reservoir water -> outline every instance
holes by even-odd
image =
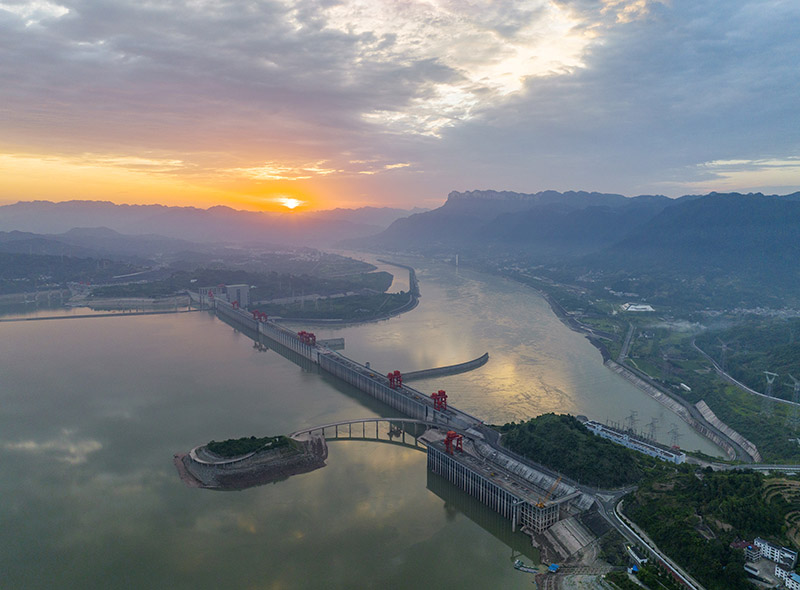
[[[379,443],[332,442],[326,468],[270,485],[227,493],[188,488],[179,480],[171,456],[211,439],[284,433],[306,426],[357,417],[391,415],[391,411],[327,376],[304,370],[273,351],[257,352],[250,340],[211,315],[199,312],[179,315],[74,319],[0,323],[0,589],[73,588],[307,588],[530,587],[530,576],[512,569],[514,557],[538,558],[524,534],[511,535],[506,523],[446,483],[427,475],[423,452]],[[714,447],[690,431],[678,418],[602,366],[599,353],[583,338],[564,327],[534,292],[513,283],[437,264],[415,262],[423,296],[416,310],[386,321],[358,326],[311,328],[321,337],[346,337],[345,354],[382,370],[408,371],[463,361],[489,351],[490,362],[475,372],[414,384],[423,391],[444,389],[458,407],[496,424],[554,411],[622,421],[634,409],[642,425],[658,416],[663,439],[672,423],[679,425],[683,447],[718,454]]]

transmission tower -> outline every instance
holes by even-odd
[[[770,371],[764,371],[767,385],[765,393],[762,402],[761,414],[767,416],[772,416],[773,410],[773,399],[772,395],[773,389],[773,384],[778,374]]]
[[[679,448],[680,434],[676,424],[672,422],[669,432],[671,439],[671,446]]]
[[[656,441],[656,432],[658,424],[658,417],[653,417],[649,423],[647,433],[648,438],[652,441]]]
[[[628,428],[627,428],[630,433],[635,434],[636,425],[638,421],[637,412],[638,411],[632,410],[626,421]]]
[[[789,418],[787,419],[787,423],[795,432],[800,424],[800,380],[793,377],[790,373],[789,376],[793,383],[793,390],[792,401],[793,403]]]

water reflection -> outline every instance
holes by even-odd
[[[547,302],[532,290],[518,283],[461,269],[458,273],[452,265],[414,259],[399,261],[414,266],[420,279],[422,295],[419,305],[413,312],[381,322],[354,326],[315,326],[314,330],[320,338],[345,337],[345,355],[360,362],[370,361],[375,369],[384,373],[391,370],[410,371],[457,363],[489,351],[491,359],[487,365],[469,373],[413,382],[414,387],[427,393],[445,388],[453,404],[467,412],[496,424],[525,419],[548,412],[582,414],[600,420],[623,421],[635,410],[642,425],[656,418],[660,426],[656,436],[662,443],[672,443],[668,432],[674,423],[681,436],[680,445],[689,450],[697,449],[712,455],[723,456],[717,446],[695,432],[675,414],[602,365],[601,354],[583,336],[568,329],[551,311]],[[296,323],[297,330],[307,328]]]
[[[0,340],[3,384],[0,395],[0,522],[8,534],[0,536],[0,568],[4,590],[51,588],[329,588],[504,587],[530,587],[530,577],[512,569],[508,555],[516,543],[484,530],[484,518],[435,485],[429,486],[424,454],[395,445],[352,442],[333,442],[327,468],[274,484],[225,495],[185,487],[175,473],[171,456],[208,440],[281,433],[346,419],[392,415],[391,411],[368,396],[311,367],[302,369],[274,351],[259,352],[250,338],[206,313],[4,323]],[[423,297],[416,311],[377,324],[317,329],[318,337],[346,337],[345,354],[382,370],[414,370],[460,362],[489,351],[492,360],[477,371],[413,384],[425,393],[445,388],[456,406],[494,422],[529,417],[545,411],[567,411],[621,420],[635,406],[643,423],[660,413],[663,425],[677,419],[601,365],[599,355],[584,338],[567,330],[536,295],[515,284],[430,265],[420,267]]]

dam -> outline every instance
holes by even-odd
[[[296,333],[256,313],[251,314],[218,298],[213,304],[217,316],[254,340],[266,339],[285,349],[290,357],[302,366],[315,366],[349,384],[425,427],[424,433],[418,439],[426,449],[428,469],[449,481],[510,521],[512,530],[520,529],[529,534],[541,533],[561,519],[590,508],[595,501],[593,496],[582,491],[577,483],[515,454],[499,444],[499,433],[483,424],[482,420],[447,404],[444,390],[429,396],[405,384],[398,370],[384,375],[318,343],[313,335],[305,332]],[[293,437],[320,433],[326,438],[333,435],[326,431],[329,425],[294,433]],[[486,363],[487,354],[469,363]]]

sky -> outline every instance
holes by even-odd
[[[434,208],[442,204],[451,190],[487,189],[532,192],[549,189],[677,196],[718,191],[788,193],[800,190],[800,49],[800,3],[795,0],[263,0],[0,0],[0,205],[35,199],[58,201],[76,199],[263,210],[377,206]]]

